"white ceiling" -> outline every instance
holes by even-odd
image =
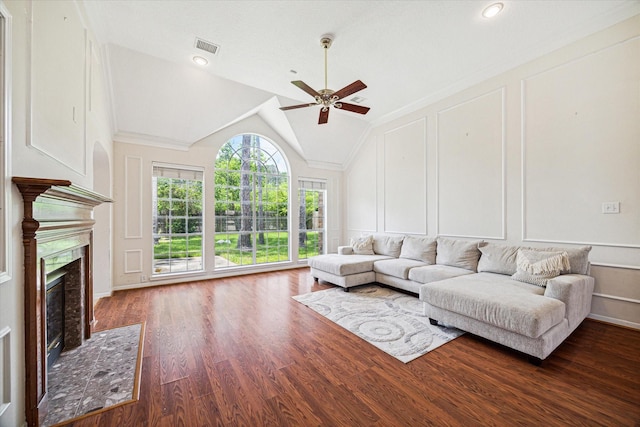
[[[640,12],[640,0],[539,1],[503,0],[505,10],[492,20],[481,17],[482,10],[494,1],[381,1],[190,1],[92,0],[83,3],[98,41],[106,47],[108,74],[111,87],[116,140],[184,148],[250,114],[258,114],[312,165],[342,168],[371,127],[421,107],[618,22]],[[324,56],[319,40],[324,33],[334,34],[334,42],[328,53],[328,87],[337,90],[360,78],[369,87],[356,94],[367,99],[362,104],[372,108],[366,116],[332,109],[327,125],[317,125],[319,106],[283,112],[278,107],[313,101],[311,97],[291,84],[290,80],[302,80],[315,89],[324,87]],[[193,47],[196,36],[221,46],[216,56]],[[206,56],[210,63],[203,69],[191,62],[194,55]]]

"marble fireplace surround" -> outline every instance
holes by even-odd
[[[27,425],[39,426],[47,411],[47,347],[46,324],[46,292],[47,274],[60,268],[79,262],[81,268],[76,268],[79,282],[76,287],[78,301],[75,326],[81,339],[90,339],[93,316],[93,273],[92,269],[93,217],[93,208],[101,203],[113,201],[106,197],[73,184],[66,180],[14,177],[13,182],[22,194],[24,206],[24,217],[22,223],[24,257],[25,382],[25,401]]]

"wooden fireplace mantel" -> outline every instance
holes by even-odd
[[[84,333],[85,339],[90,338],[93,315],[92,232],[94,222],[92,209],[102,203],[113,201],[109,198],[74,184],[67,180],[14,177],[12,180],[22,194],[24,206],[24,217],[22,223],[24,255],[24,310],[25,332],[25,400],[27,424],[31,426],[38,426],[46,413],[47,399],[46,358],[46,311],[44,258],[54,255],[56,251],[84,248],[85,294]]]

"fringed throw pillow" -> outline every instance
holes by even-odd
[[[364,237],[358,238],[351,238],[350,244],[353,249],[354,254],[369,255],[374,255],[373,246],[373,237],[372,235]]]
[[[569,260],[567,252],[556,252],[520,249],[519,248],[517,256],[517,269],[516,273],[512,275],[512,278],[519,281],[543,287],[546,287],[548,280],[558,276],[564,271],[570,270]]]

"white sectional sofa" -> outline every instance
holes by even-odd
[[[309,259],[312,276],[340,286],[347,291],[352,287],[370,283],[378,283],[417,294],[424,305],[425,313],[435,325],[438,321],[510,347],[532,356],[534,363],[543,360],[563,341],[567,338],[590,312],[594,281],[589,275],[588,246],[577,248],[550,248],[538,249],[467,240],[378,234],[353,240],[351,246],[341,247],[338,254],[320,255]]]

